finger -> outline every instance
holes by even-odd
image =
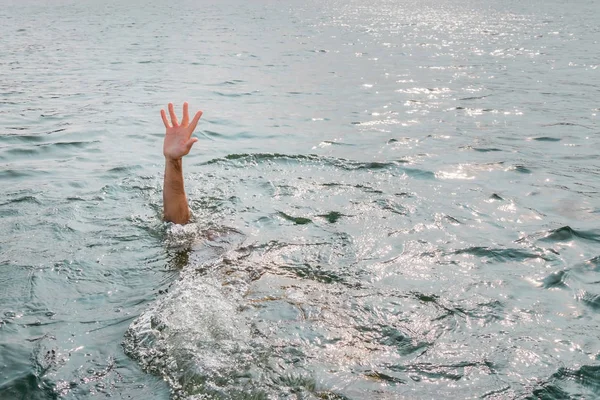
[[[178,122],[177,117],[174,111],[174,108],[172,103],[169,103],[168,106],[170,116],[173,127],[177,127],[178,126]]]
[[[171,126],[168,121],[165,110],[163,109],[161,109],[161,117],[166,128],[170,128]]]
[[[191,123],[190,124],[190,137],[197,125],[199,120],[203,113],[202,111],[198,111],[195,115]]]
[[[189,123],[189,119],[188,104],[189,103],[185,102],[183,104],[183,118],[181,123],[184,127],[185,126]]]
[[[188,153],[190,151],[194,143],[196,143],[198,140],[198,138],[191,138],[191,139],[187,141],[185,145]]]

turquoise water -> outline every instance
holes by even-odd
[[[99,397],[142,399],[559,399],[600,398],[600,199],[599,59],[600,19],[595,2],[450,0],[299,1],[149,2],[0,0],[0,340],[0,399],[77,399]],[[162,223],[162,124],[158,111],[170,101],[180,105],[184,100],[205,112],[196,135],[201,138],[183,164],[194,222],[183,227]]]

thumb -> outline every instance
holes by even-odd
[[[192,138],[188,140],[185,145],[187,151],[189,152],[191,149],[194,143],[196,143],[198,140],[198,138]]]

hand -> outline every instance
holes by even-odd
[[[183,118],[180,125],[174,111],[173,104],[169,102],[168,109],[171,120],[170,124],[164,109],[161,109],[161,117],[166,128],[166,132],[163,147],[163,153],[165,157],[170,160],[179,160],[190,152],[192,145],[199,140],[191,137],[203,112],[198,110],[190,124],[189,122],[188,103],[184,101],[183,108]]]

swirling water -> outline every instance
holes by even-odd
[[[600,199],[599,57],[600,23],[596,2],[458,0],[290,1],[162,2],[0,0],[0,233],[0,399],[72,399],[102,397],[149,399],[412,399],[420,398],[557,399],[600,397]],[[182,227],[161,223],[162,157],[160,107],[185,100],[206,111],[197,134],[201,139],[185,162],[186,184],[195,222]]]

